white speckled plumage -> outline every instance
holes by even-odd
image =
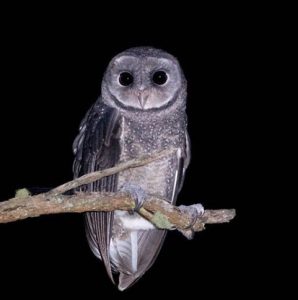
[[[186,81],[178,61],[171,55],[161,50],[148,47],[139,47],[126,50],[112,59],[104,75],[101,96],[88,112],[81,125],[79,134],[74,143],[74,150],[76,157],[74,163],[74,173],[76,177],[85,173],[115,165],[118,161],[124,161],[145,154],[150,154],[171,147],[177,148],[177,153],[169,157],[161,159],[148,165],[124,171],[116,176],[111,176],[85,187],[85,190],[100,191],[116,191],[128,183],[137,186],[148,194],[155,194],[166,199],[174,204],[183,182],[184,174],[189,162],[189,142],[187,132],[187,119],[185,111],[186,101]],[[114,213],[86,213],[86,228],[88,240],[93,253],[103,261],[110,277],[114,283],[113,273],[119,273],[118,287],[121,291],[132,285],[147,271],[154,262],[162,245],[166,232],[158,229],[135,213],[132,215],[126,212],[118,211]],[[124,84],[121,83],[121,77],[125,71]]]

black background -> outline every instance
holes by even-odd
[[[94,22],[85,22],[80,14],[73,16],[68,12],[60,15],[56,12],[47,16],[40,12],[29,17],[20,10],[17,15],[11,13],[2,28],[1,45],[2,82],[1,95],[1,168],[2,182],[0,192],[0,201],[13,196],[15,190],[22,187],[53,187],[72,178],[72,142],[78,131],[79,124],[86,111],[99,95],[101,78],[110,59],[119,52],[133,46],[148,45],[164,49],[178,58],[188,81],[188,103],[189,131],[192,144],[192,159],[178,203],[190,204],[199,201],[207,208],[236,208],[237,216],[230,224],[212,225],[189,242],[177,232],[170,232],[155,264],[134,287],[121,293],[110,282],[102,264],[93,256],[86,244],[82,215],[62,215],[48,216],[7,224],[0,224],[1,245],[0,250],[1,265],[0,278],[1,291],[12,296],[64,295],[70,297],[84,294],[87,298],[93,296],[99,299],[106,299],[106,293],[113,297],[139,297],[143,295],[154,297],[184,293],[185,297],[207,295],[216,297],[222,295],[237,299],[256,287],[260,270],[253,267],[250,261],[255,247],[247,230],[247,205],[251,199],[253,187],[257,184],[253,167],[258,144],[252,137],[256,117],[254,110],[260,96],[254,92],[260,82],[255,69],[263,33],[253,27],[254,21],[239,13],[238,17],[211,13],[205,18],[194,18],[190,25],[175,19],[174,15],[168,20],[156,14],[152,23],[148,25],[148,16],[129,23],[125,18],[114,24],[116,17],[113,13],[105,22],[98,22],[96,16],[90,18]],[[254,273],[248,281],[246,277],[250,271]],[[101,11],[99,18],[106,13]],[[37,285],[41,292],[35,290]]]

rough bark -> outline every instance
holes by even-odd
[[[103,177],[111,175],[127,169],[144,165],[170,154],[172,150],[168,150],[158,153],[153,156],[146,156],[123,163],[119,164],[112,168],[88,174],[59,186],[46,193],[31,196],[28,190],[22,189],[17,192],[15,197],[6,201],[0,203],[0,223],[7,223],[48,214],[69,213],[81,213],[91,211],[133,210],[135,205],[134,201],[127,193],[88,193],[78,192],[72,195],[64,195],[64,193],[79,186],[93,182]],[[193,209],[188,210],[184,208],[180,209],[164,200],[153,195],[149,195],[138,213],[151,222],[159,228],[172,230],[177,229],[183,233],[186,237],[191,237],[190,232],[199,231],[203,230],[205,224],[223,223],[228,222],[235,217],[235,209],[206,210],[194,219]]]

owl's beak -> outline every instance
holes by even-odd
[[[141,108],[144,109],[149,96],[148,92],[145,90],[141,90],[143,91],[139,91],[138,98]]]

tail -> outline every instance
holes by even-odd
[[[155,261],[161,248],[167,231],[163,230],[154,229],[152,230],[127,232],[126,238],[122,240],[119,239],[115,240],[112,239],[110,247],[110,257],[112,266],[116,269],[119,274],[118,285],[118,289],[122,291],[128,288],[138,281],[151,266]]]

